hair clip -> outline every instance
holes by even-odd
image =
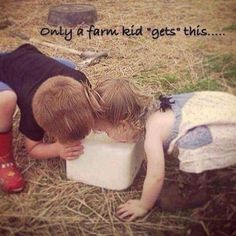
[[[174,101],[169,101],[173,98],[171,97],[166,97],[162,95],[160,95],[159,98],[160,102],[160,106],[159,110],[162,111],[166,112],[165,111],[166,109],[171,108],[171,104],[173,104],[176,102]]]

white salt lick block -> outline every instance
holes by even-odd
[[[123,143],[117,142],[110,138],[104,133],[100,133],[98,134],[92,133],[82,142],[84,146],[84,153],[78,159],[72,160],[68,160],[66,163],[67,178],[73,180],[87,184],[115,190],[122,190],[128,188],[132,183],[136,175],[139,170],[145,155],[143,145],[143,141],[140,140],[137,144],[133,143]]]

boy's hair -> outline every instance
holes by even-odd
[[[95,88],[96,93],[100,96],[100,104],[102,105],[103,109],[99,116],[99,118],[108,122],[115,126],[119,125],[120,121],[126,121],[136,126],[141,128],[143,125],[143,119],[145,115],[146,111],[150,104],[152,100],[152,98],[148,96],[142,94],[139,88],[131,81],[127,79],[108,79],[99,83]]]
[[[38,88],[33,98],[32,107],[34,116],[38,124],[47,132],[62,143],[66,143],[84,138],[91,130],[94,124],[94,120],[96,113],[100,110],[100,106],[95,98],[95,97],[88,86],[79,82],[72,78],[60,75],[48,79]]]

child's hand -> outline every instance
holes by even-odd
[[[70,144],[62,144],[58,142],[56,143],[57,145],[58,150],[60,158],[67,160],[72,160],[78,158],[83,152],[84,148],[80,141],[75,142]]]
[[[137,218],[138,217],[145,216],[143,215],[147,214],[148,210],[143,204],[140,200],[130,200],[125,203],[126,204],[121,204],[117,209],[117,214],[119,218],[124,220],[131,221]]]

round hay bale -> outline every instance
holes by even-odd
[[[78,25],[79,24],[93,24],[97,19],[97,13],[96,9],[93,5],[87,4],[64,4],[52,7],[49,9],[48,22],[49,25],[56,26],[61,25],[73,27]]]

